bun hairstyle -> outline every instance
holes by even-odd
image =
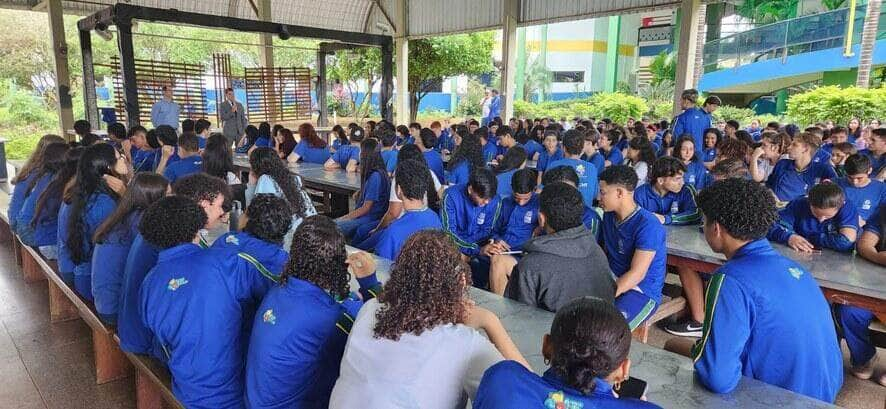
[[[631,334],[627,323],[622,315],[613,305],[595,297],[581,297],[573,300],[557,312],[552,324],[549,341],[552,345],[551,367],[564,381],[568,385],[587,395],[593,392],[596,386],[595,379],[605,377],[611,373],[628,357],[631,341]]]

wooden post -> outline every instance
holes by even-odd
[[[48,286],[48,291],[50,314],[50,323],[56,323],[73,320],[79,318],[79,314],[77,309],[52,279],[47,280]]]
[[[164,404],[161,390],[153,383],[149,377],[140,370],[136,372],[136,400],[137,409],[162,409],[168,407]]]
[[[96,370],[96,384],[102,384],[106,383],[129,376],[132,370],[132,365],[114,340],[111,333],[100,330],[93,329],[93,339],[94,355]]]
[[[62,4],[62,0],[47,0],[47,13],[49,18],[50,32],[52,43],[54,62],[54,68],[57,98],[57,105],[61,135],[65,135],[68,129],[72,129],[73,125],[73,113],[72,102],[70,92],[70,79],[68,61],[68,50],[65,35]],[[98,128],[98,124],[93,122],[92,126]]]

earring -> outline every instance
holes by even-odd
[[[550,365],[550,359],[548,358],[544,358],[544,360],[543,360],[545,365],[548,366]]]

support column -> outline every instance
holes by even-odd
[[[545,24],[540,27],[540,43],[538,59],[538,63],[543,70],[545,75],[548,76],[552,75],[547,66],[547,48],[548,42],[547,38],[548,32],[548,25]],[[547,88],[548,82],[544,81],[539,88],[537,102],[540,103],[545,101],[546,94],[549,90]]]
[[[83,76],[83,95],[86,120],[92,124],[96,124],[100,121],[98,113],[96,92],[95,87],[95,75],[93,63],[93,57],[91,41],[91,31],[79,30],[79,36],[81,52]],[[63,137],[68,138],[66,132]]]
[[[381,54],[382,76],[379,100],[379,105],[381,117],[389,121],[393,120],[391,103],[391,99],[393,88],[393,41],[387,41],[381,48]],[[369,93],[371,96],[371,89]]]
[[[328,119],[327,88],[327,71],[326,62],[327,52],[321,50],[317,52],[317,85],[316,89],[317,97],[317,102],[319,110],[318,121],[318,127],[325,127],[329,126]]]
[[[701,2],[701,0],[682,0],[680,8],[681,15],[680,24],[680,31],[676,67],[676,74],[674,102],[674,108],[673,112],[675,116],[681,112],[681,95],[682,91],[693,87],[692,82],[694,78],[694,61],[698,32],[697,20]]]
[[[455,116],[458,106],[458,78],[453,76],[450,80],[450,115]]]
[[[503,31],[502,44],[502,55],[501,90],[500,96],[501,100],[501,110],[500,115],[506,123],[514,114],[513,104],[516,88],[515,78],[516,74],[517,19],[519,15],[519,0],[503,0],[503,18],[502,27]]]
[[[604,90],[607,92],[615,92],[618,78],[618,64],[619,54],[620,32],[620,26],[621,20],[620,16],[610,16],[608,19],[608,27],[606,57],[606,73]]]
[[[706,27],[707,8],[707,4],[700,4],[697,19],[697,29],[695,53],[693,55],[693,74],[692,87],[694,88],[698,86],[699,80],[703,72],[703,66],[704,46],[706,37],[707,25]]]
[[[134,54],[132,30],[131,22],[128,21],[124,22],[117,22],[117,33],[118,45],[122,75],[124,104],[127,121],[127,128],[131,128],[140,124],[139,106],[136,75],[134,60]]]
[[[396,116],[396,124],[407,124],[411,122],[410,92],[408,84],[408,77],[409,73],[408,66],[409,47],[408,32],[408,1],[404,0],[396,0],[395,5],[394,22],[395,36],[394,41],[396,74],[395,77],[395,96],[394,109]]]
[[[269,33],[263,33],[259,35],[259,41],[261,46],[260,53],[260,60],[263,67],[270,68],[274,68],[274,49],[272,48],[274,35]],[[260,0],[258,5],[259,17],[262,21],[270,22],[272,14],[271,9],[271,0]]]
[[[515,81],[515,89],[514,100],[520,100],[524,99],[525,85],[526,50],[526,27],[522,28],[517,28],[517,55]]]
[[[73,117],[72,102],[70,94],[70,79],[68,61],[68,50],[65,35],[63,16],[63,11],[61,0],[46,0],[55,66],[55,80],[57,96],[57,107],[59,118],[59,124],[61,128],[61,135],[66,135],[68,129],[72,129],[73,125]],[[98,123],[92,123],[92,127],[98,127]]]

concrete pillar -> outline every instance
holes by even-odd
[[[540,43],[538,60],[540,65],[544,70],[545,74],[549,76],[553,74],[548,71],[546,62],[547,58],[547,47],[548,25],[545,24],[540,27]],[[544,102],[546,94],[549,90],[547,87],[547,82],[543,82],[538,91],[538,95],[537,102]]]
[[[268,68],[274,68],[274,49],[272,48],[274,35],[269,33],[264,33],[259,35],[260,49],[260,61],[262,66]],[[272,21],[271,0],[260,0],[258,5],[259,17],[262,21]]]
[[[457,110],[458,104],[458,78],[453,76],[450,80],[450,115],[455,116]]]
[[[70,79],[68,61],[68,50],[65,35],[62,4],[61,0],[46,0],[54,58],[54,68],[57,98],[57,108],[59,116],[59,124],[61,128],[61,135],[65,136],[68,129],[72,129],[74,120],[73,117],[72,102],[70,92]],[[101,124],[96,123],[92,123],[93,127],[97,127]]]
[[[615,92],[618,78],[618,67],[621,17],[619,16],[609,16],[608,21],[606,60],[606,73],[604,89],[607,92]]]
[[[515,81],[515,89],[514,100],[520,100],[524,99],[525,78],[526,56],[526,28],[517,28],[517,55]]]
[[[396,124],[407,124],[411,122],[410,101],[411,95],[408,84],[408,77],[409,73],[408,66],[409,49],[408,30],[408,2],[405,0],[398,0],[395,6],[394,21],[396,31],[394,41],[395,65],[396,69],[395,78],[395,100],[394,105]]]
[[[501,98],[501,111],[500,116],[506,121],[513,116],[514,111],[513,106],[514,96],[516,93],[516,84],[515,80],[516,72],[517,23],[519,14],[519,0],[503,0],[503,20],[502,24],[503,34],[502,47]]]
[[[674,108],[673,112],[675,116],[681,112],[681,94],[683,90],[693,88],[694,72],[694,58],[696,54],[696,50],[698,31],[698,16],[701,3],[701,0],[682,0],[680,8],[681,15],[680,22],[680,31],[676,67],[675,95],[674,96]]]
[[[700,77],[703,72],[703,63],[704,47],[706,36],[707,27],[705,22],[707,17],[707,5],[700,4],[697,19],[697,26],[696,45],[695,52],[693,56],[694,60],[693,65],[693,76],[692,87],[697,87]]]

